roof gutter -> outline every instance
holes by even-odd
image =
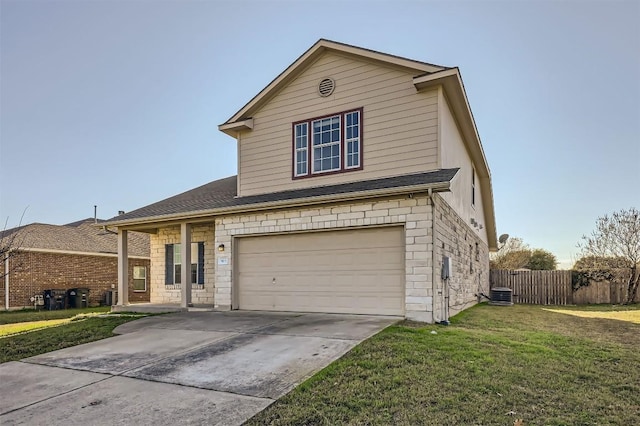
[[[10,288],[9,290],[10,282],[10,264],[9,266],[10,256],[9,257],[10,250],[9,252],[4,260],[4,274],[5,282],[5,309],[9,311],[10,305]]]
[[[25,252],[43,253],[72,255],[83,256],[106,257],[118,257],[117,253],[99,252],[90,252],[67,250],[54,249],[36,248],[21,248],[20,251]],[[129,255],[128,258],[133,259],[140,259],[149,260],[151,256]]]
[[[152,216],[139,219],[118,220],[101,223],[104,225],[122,227],[180,220],[201,218],[209,216],[250,212],[274,208],[285,208],[296,207],[333,202],[348,201],[365,198],[373,198],[411,193],[426,192],[430,190],[438,192],[445,192],[450,190],[450,181],[435,183],[423,184],[390,188],[327,195],[289,200],[283,200],[243,205],[230,206],[210,209],[165,215]]]

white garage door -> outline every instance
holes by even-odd
[[[261,310],[398,315],[404,315],[404,233],[402,227],[378,228],[238,238],[236,245],[238,266],[237,292],[239,308],[247,310]]]

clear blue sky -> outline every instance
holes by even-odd
[[[520,237],[532,246],[548,249],[569,265],[581,235],[591,231],[598,216],[623,208],[640,207],[640,1],[493,2],[381,1],[112,1],[0,0],[0,114],[0,217],[14,227],[27,206],[24,222],[65,223],[92,216],[95,203],[99,217],[110,218],[120,210],[129,211],[210,181],[236,173],[235,141],[216,129],[321,37],[432,63],[460,67],[468,95],[492,173],[498,232]]]

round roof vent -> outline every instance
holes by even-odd
[[[325,97],[326,97],[332,94],[335,88],[335,83],[333,79],[329,78],[325,78],[320,81],[320,82],[318,86],[318,92],[320,96]]]

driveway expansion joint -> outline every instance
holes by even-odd
[[[332,336],[331,337],[325,336],[319,336],[311,334],[307,334],[299,333],[301,334],[278,332],[266,332],[254,331],[252,332],[247,332],[242,334],[256,335],[271,336],[277,336],[300,337],[306,337],[324,339],[330,340],[353,341],[359,341],[363,339],[355,338],[338,337]]]
[[[106,377],[74,388],[67,391],[64,391],[55,395],[47,397],[13,409],[0,413],[0,417],[41,403],[50,400],[60,397],[87,387],[92,386],[98,383],[114,378],[113,374],[108,376],[110,377]],[[44,367],[51,368],[59,368],[67,370],[71,370],[64,367],[48,366]],[[103,373],[95,373],[98,374],[105,374]]]
[[[179,351],[173,352],[165,356],[152,359],[150,362],[125,370],[115,374],[109,373],[115,376],[119,376],[130,377],[132,376],[124,376],[125,374],[133,372],[140,369],[147,368],[161,362],[197,351],[209,345],[224,341],[236,337],[243,333],[239,333],[225,332],[230,334],[229,335],[218,339],[207,341],[192,347]],[[143,331],[140,331],[136,333],[143,333]]]

